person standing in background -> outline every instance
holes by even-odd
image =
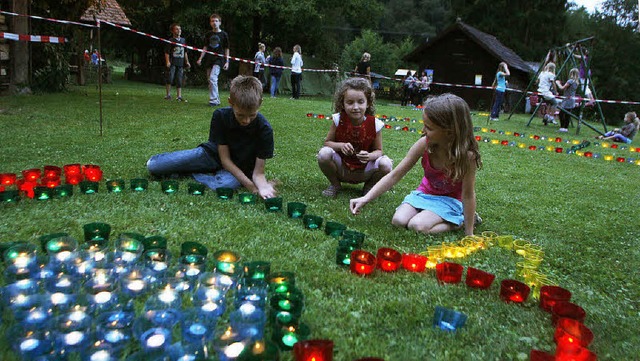
[[[301,55],[301,49],[300,45],[296,44],[293,48],[294,53],[291,59],[291,67],[292,65],[291,74],[292,99],[299,99],[301,90],[302,72],[303,61]]]

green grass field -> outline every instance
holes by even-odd
[[[226,249],[237,251],[246,260],[270,260],[272,271],[293,271],[306,300],[302,321],[311,328],[311,338],[331,338],[335,343],[335,360],[348,361],[369,355],[390,361],[455,360],[527,360],[531,349],[555,350],[550,315],[540,310],[535,299],[522,305],[506,304],[498,298],[500,280],[513,277],[519,256],[496,246],[455,261],[494,273],[497,280],[488,291],[475,291],[462,284],[439,286],[433,271],[417,274],[402,271],[391,273],[376,271],[371,278],[359,278],[334,263],[337,241],[320,231],[305,230],[300,221],[288,219],[286,214],[266,212],[262,203],[250,206],[218,200],[212,191],[199,198],[184,191],[189,180],[182,180],[180,193],[169,196],[162,193],[158,182],[151,182],[147,193],[107,194],[103,186],[95,196],[76,194],[69,199],[41,201],[27,199],[15,204],[0,204],[0,241],[36,241],[40,235],[65,231],[82,240],[82,224],[99,221],[111,224],[114,235],[128,231],[167,237],[174,253],[185,240],[203,242],[211,251]],[[639,152],[591,146],[585,150],[603,155],[601,159],[480,142],[483,165],[477,180],[478,211],[485,221],[476,231],[518,236],[543,247],[545,257],[539,270],[573,293],[573,300],[587,311],[585,323],[596,335],[590,348],[602,360],[631,360],[640,356],[638,329],[640,318],[640,229],[639,165],[602,160],[605,155],[640,158]],[[106,179],[147,177],[145,162],[155,153],[192,148],[207,139],[211,114],[205,89],[184,89],[188,104],[163,100],[164,87],[117,80],[103,88],[103,133],[100,137],[98,92],[95,86],[77,87],[64,94],[4,97],[0,101],[0,141],[2,152],[1,172],[18,172],[29,168],[76,163],[101,165]],[[306,113],[331,114],[331,100],[318,98],[290,101],[287,94],[275,99],[266,97],[261,111],[273,125],[275,136],[275,157],[267,162],[267,177],[280,179],[279,191],[285,202],[298,201],[308,204],[307,211],[366,234],[365,249],[374,252],[380,247],[391,247],[403,252],[422,252],[432,245],[462,239],[463,232],[426,236],[390,226],[391,216],[406,194],[418,186],[422,169],[417,165],[395,188],[367,206],[359,216],[349,214],[348,201],[359,194],[361,187],[349,187],[335,199],[326,199],[319,194],[328,185],[316,164],[315,156],[328,130],[329,120],[307,118]],[[506,132],[526,133],[524,139],[501,133],[476,133],[486,138],[547,146],[557,143],[528,138],[533,135],[574,140],[592,139],[595,133],[584,127],[578,137],[572,127],[569,134],[558,135],[556,127],[544,127],[539,119],[526,128],[526,114],[486,125],[486,115],[474,113],[475,125]],[[435,305],[456,309],[468,315],[467,325],[453,335],[431,327]],[[419,134],[388,129],[383,134],[384,149],[397,165]],[[397,117],[421,118],[421,112],[383,102],[378,102],[377,113]],[[16,360],[4,341],[0,360]],[[399,122],[389,124],[421,128],[421,124]],[[287,351],[281,359],[293,359]]]

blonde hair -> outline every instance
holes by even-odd
[[[261,81],[252,76],[246,76],[240,75],[231,80],[230,91],[230,98],[234,104],[243,109],[254,109],[259,108],[262,98],[262,86]]]
[[[450,134],[452,140],[449,144],[446,150],[447,157],[451,162],[451,167],[445,170],[448,176],[457,181],[462,180],[473,165],[478,169],[482,167],[481,157],[479,152],[478,145],[473,133],[473,126],[469,106],[463,99],[455,95],[448,93],[437,96],[429,97],[424,104],[424,114],[432,123]]]
[[[499,63],[498,67],[498,71],[505,72],[506,72],[507,66],[508,65],[504,62],[500,62],[502,63]]]
[[[639,119],[636,113],[636,112],[630,111],[632,112],[627,112],[625,115],[625,120],[628,119],[630,120],[630,123],[634,123],[636,126],[636,128],[640,128],[640,117]]]
[[[368,52],[364,52],[362,56],[361,61],[370,60],[371,56]]]
[[[293,48],[294,52],[297,52],[301,54],[301,49],[300,45],[296,44]]]
[[[555,63],[551,62],[545,66],[544,71],[551,72],[551,73],[555,73],[556,69],[556,67]]]
[[[576,68],[572,68],[569,73],[569,78],[572,79],[577,82],[579,79],[579,70]]]
[[[353,77],[355,78],[349,78],[341,82],[334,95],[334,111],[340,113],[344,110],[344,99],[347,90],[354,90],[363,92],[367,101],[367,107],[365,113],[367,115],[375,115],[375,93],[374,93],[370,83],[367,79]]]
[[[258,49],[260,50],[264,50],[266,47],[267,46],[263,43],[258,43]]]

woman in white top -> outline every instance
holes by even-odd
[[[298,99],[300,96],[301,85],[302,75],[302,71],[303,61],[301,55],[301,49],[300,45],[296,44],[293,48],[294,53],[291,59],[291,67],[292,65],[291,74],[292,99]]]
[[[253,76],[259,79],[264,89],[265,88],[264,69],[265,69],[264,65],[266,61],[265,55],[264,50],[265,52],[266,47],[264,43],[258,43],[258,50],[255,55],[254,58],[255,65],[254,66]]]

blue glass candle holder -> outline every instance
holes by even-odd
[[[50,331],[45,329],[37,330],[33,330],[25,327],[17,323],[6,331],[8,344],[10,344],[14,351],[19,355],[22,360],[34,360],[41,356],[50,353],[53,347],[53,335]]]
[[[75,352],[84,349],[90,342],[90,332],[92,319],[88,314],[81,310],[74,310],[56,317],[53,322],[55,340],[54,349],[58,352]]]
[[[266,316],[264,311],[250,303],[244,303],[236,310],[229,315],[229,322],[233,331],[237,333],[240,338],[244,340],[248,339],[253,340],[261,340],[264,336],[264,329],[266,321]]]
[[[145,268],[149,270],[157,278],[162,278],[167,273],[170,263],[171,255],[168,250],[164,249],[152,249],[145,252],[143,256]]]
[[[58,273],[53,277],[45,281],[45,290],[50,293],[74,294],[78,292],[80,283],[76,276],[62,273]]]
[[[119,279],[120,287],[120,292],[126,297],[130,299],[135,298],[144,294],[148,291],[149,287],[149,282],[145,278],[145,274],[141,268],[133,268],[130,272]]]
[[[455,331],[463,327],[467,319],[466,315],[460,312],[442,307],[440,306],[436,306],[433,322],[433,326],[442,330],[447,331]]]
[[[199,311],[191,309],[183,313],[181,322],[182,338],[182,343],[197,345],[203,345],[209,341],[211,341],[215,335],[216,321],[210,318],[204,317]]]
[[[236,308],[245,303],[250,303],[259,308],[264,309],[267,303],[268,289],[268,284],[266,280],[254,279],[247,279],[238,283],[236,288],[234,304],[235,304]]]
[[[22,242],[16,242],[7,249],[4,253],[4,262],[7,267],[11,267],[12,266],[19,269],[31,268],[37,265],[36,246],[30,243]]]
[[[143,333],[140,338],[140,343],[144,354],[153,356],[164,353],[167,348],[171,343],[171,330],[164,328],[160,327],[156,327],[148,330]]]
[[[116,241],[114,253],[114,263],[119,264],[130,265],[135,264],[142,255],[144,248],[142,240],[144,237],[140,235],[141,239],[135,233],[125,233],[120,235]]]
[[[111,310],[118,304],[118,286],[114,277],[103,278],[97,277],[88,280],[84,283],[83,288],[88,304],[88,311],[96,314]]]
[[[114,311],[101,314],[96,318],[96,340],[105,342],[115,349],[117,350],[126,347],[131,339],[132,339],[133,327],[135,316],[133,312],[119,311]]]

